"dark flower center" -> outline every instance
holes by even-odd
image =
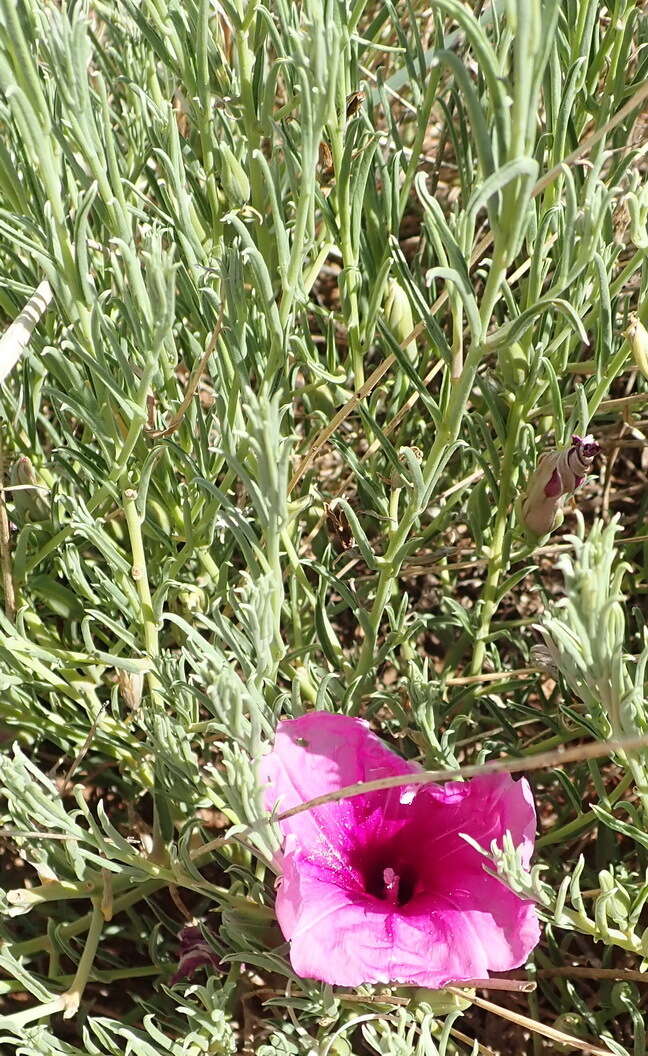
[[[403,906],[413,897],[416,881],[416,875],[413,867],[404,863],[397,863],[395,868],[391,865],[386,865],[381,861],[371,865],[365,872],[364,879],[366,892],[381,900],[396,906]]]

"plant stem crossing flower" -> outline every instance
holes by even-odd
[[[279,821],[284,843],[277,861],[280,874],[275,910],[282,932],[290,942],[291,964],[298,975],[338,985],[395,982],[437,988],[450,982],[487,977],[489,971],[502,971],[521,966],[538,941],[539,927],[533,902],[521,898],[485,870],[483,856],[461,836],[466,834],[485,848],[509,831],[527,867],[533,849],[536,815],[528,782],[497,773],[462,782],[402,786],[368,793],[328,803]],[[362,781],[416,773],[420,767],[394,754],[360,719],[320,712],[279,723],[273,750],[260,761],[260,774],[266,808],[284,811],[319,796]]]

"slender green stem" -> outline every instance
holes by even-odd
[[[158,630],[155,622],[147,566],[145,550],[141,527],[141,519],[136,506],[137,492],[128,486],[127,478],[124,478],[122,495],[123,507],[131,546],[132,562],[131,574],[135,583],[141,607],[141,618],[146,652],[151,659],[157,659],[159,652]],[[159,682],[154,672],[149,670],[147,678],[152,696],[160,703],[158,695]]]
[[[341,113],[338,123],[331,131],[331,142],[334,168],[338,182],[336,193],[336,211],[340,234],[340,244],[343,266],[340,284],[341,299],[345,315],[349,355],[356,392],[365,382],[364,357],[360,334],[360,322],[358,296],[360,288],[360,274],[352,237],[351,178],[349,173],[343,173],[344,139],[346,121],[344,107],[341,103]]]
[[[93,903],[93,907],[88,934],[75,976],[70,987],[63,996],[65,1004],[64,1018],[70,1018],[76,1014],[95,959],[104,923],[100,899],[95,899]]]
[[[213,96],[210,90],[208,54],[210,5],[209,0],[200,0],[198,18],[197,70],[199,106],[197,114],[203,166],[206,176],[206,185],[212,223],[212,236],[214,240],[221,234],[222,226],[220,220],[221,209],[218,196],[215,172],[215,139],[212,121]]]
[[[12,1026],[15,1029],[20,1029],[37,1020],[47,1018],[60,1012],[65,1009],[65,1000],[64,995],[61,995],[48,1002],[39,1004],[22,1012],[3,1017],[3,1026],[7,1029]]]
[[[250,204],[262,218],[266,213],[266,197],[263,176],[260,166],[254,155],[261,146],[261,131],[259,127],[254,96],[254,80],[253,69],[255,54],[250,42],[256,22],[254,8],[251,4],[251,15],[236,32],[234,37],[236,58],[247,150],[247,167],[250,183]],[[262,223],[257,226],[257,234],[259,249],[266,262],[273,261],[272,233],[266,225]]]
[[[567,824],[551,830],[536,840],[536,849],[556,843],[561,843],[580,835],[597,824],[597,816],[591,812],[579,816]],[[613,806],[633,784],[634,778],[633,773],[626,773],[608,798],[608,803]]]
[[[309,158],[307,153],[302,159],[302,170],[300,192],[293,234],[293,240],[287,274],[285,278],[280,307],[280,323],[285,327],[288,322],[300,285],[303,263],[305,235],[314,197],[314,158]]]
[[[411,495],[397,528],[390,531],[388,546],[382,561],[374,600],[369,617],[370,632],[365,635],[354,677],[356,681],[353,697],[356,702],[366,690],[385,607],[388,602],[407,552],[407,542],[411,531],[422,511],[415,496]],[[473,345],[466,358],[461,375],[451,381],[451,391],[443,419],[423,468],[423,476],[425,487],[424,499],[427,505],[447,457],[448,450],[458,437],[463,418],[483,351],[481,341]],[[506,255],[496,244],[480,310],[482,332],[485,332],[506,271]]]
[[[417,131],[411,147],[411,154],[400,191],[400,212],[402,217],[407,205],[415,176],[418,171],[425,138],[428,132],[428,123],[441,77],[442,69],[440,65],[429,71],[425,94],[417,118],[418,122]]]
[[[140,615],[146,652],[154,663],[159,655],[159,639],[157,625],[155,619],[147,567],[146,556],[142,534],[140,517],[136,505],[137,491],[127,486],[128,481],[125,476],[122,481],[122,501],[130,542],[132,558],[131,574],[135,583],[140,603]],[[162,791],[159,795],[156,781],[154,796],[153,841],[154,845],[152,856],[154,860],[163,862],[167,860],[165,845],[172,832],[172,823],[167,799]],[[154,666],[146,675],[153,715],[162,713],[164,703],[160,681]]]
[[[507,424],[507,434],[501,466],[499,483],[500,487],[494,528],[490,548],[490,554],[483,593],[479,627],[476,634],[470,674],[480,674],[483,665],[487,640],[490,632],[490,625],[498,604],[498,588],[501,577],[506,570],[507,564],[504,559],[504,550],[509,522],[510,505],[518,474],[517,463],[520,430],[524,415],[524,409],[520,403],[516,401],[511,409]]]
[[[131,966],[122,969],[106,970],[92,969],[89,980],[105,983],[118,982],[124,980],[143,978],[156,978],[164,974],[164,965],[148,965],[146,966]],[[70,974],[58,976],[49,980],[66,986],[74,977]]]

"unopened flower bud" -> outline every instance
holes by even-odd
[[[410,335],[414,329],[414,322],[410,303],[407,295],[400,284],[395,279],[390,279],[387,288],[387,295],[384,307],[385,319],[397,340],[401,345]],[[414,362],[417,356],[416,340],[411,340],[405,349],[409,359]]]
[[[587,1024],[584,1018],[580,1014],[573,1012],[566,1012],[557,1017],[554,1021],[553,1026],[556,1030],[579,1037],[585,1037],[587,1033]],[[559,1043],[554,1046],[555,1049],[565,1051],[566,1046]]]
[[[120,669],[117,673],[117,681],[122,696],[127,706],[131,711],[136,712],[141,704],[144,682],[144,674],[140,672],[130,672]]]
[[[219,956],[206,940],[199,926],[186,924],[179,935],[180,945],[180,956],[175,973],[171,977],[169,981],[170,985],[176,985],[185,979],[191,979],[198,968],[206,967],[208,971],[220,970],[220,960]]]
[[[559,670],[554,653],[543,643],[538,643],[532,647],[530,657],[532,664],[540,668],[551,676],[556,681],[559,675]]]
[[[325,504],[325,512],[327,529],[331,540],[336,550],[343,552],[350,549],[354,544],[353,533],[346,514],[343,508],[338,505],[334,499],[330,504]]]
[[[20,525],[29,522],[46,521],[50,515],[49,501],[47,497],[47,489],[36,472],[33,465],[27,456],[20,456],[12,465],[10,471],[10,484],[14,490],[11,492],[14,504],[14,514],[16,522]]]
[[[171,592],[169,596],[169,608],[174,612],[186,617],[191,616],[195,613],[204,612],[208,609],[208,601],[204,590],[199,585],[187,585],[176,591]]]
[[[630,227],[630,239],[637,249],[644,250],[648,247],[647,221],[648,217],[648,187],[642,179],[640,172],[635,172],[629,178],[630,187],[625,196],[625,201]]]
[[[220,169],[220,176],[221,184],[230,205],[239,208],[246,204],[250,197],[250,186],[248,177],[243,167],[230,148],[225,144],[220,144],[219,151],[221,164]]]
[[[631,901],[627,892],[619,885],[614,876],[609,870],[602,870],[599,874],[599,881],[602,892],[606,897],[605,906],[607,914],[617,925],[622,926],[627,925],[628,916],[631,906]]]
[[[513,393],[517,393],[527,378],[529,369],[527,358],[519,342],[513,342],[509,344],[504,344],[499,347],[497,355],[497,369],[501,382],[506,390]]]
[[[627,340],[631,350],[635,364],[647,380],[648,378],[648,332],[642,323],[638,316],[631,316],[628,326],[623,335]]]
[[[399,449],[398,456],[399,463],[404,467],[404,472],[402,473],[395,469],[392,472],[390,483],[392,488],[396,488],[401,487],[405,484],[411,483],[411,472],[407,473],[409,466],[410,457],[414,463],[422,464],[423,458],[423,453],[420,448],[410,444],[409,448],[402,447]]]
[[[578,488],[591,468],[593,460],[600,451],[600,446],[590,434],[583,438],[573,435],[570,447],[544,454],[539,461],[535,471],[529,481],[521,503],[521,521],[532,534],[539,536],[547,535],[563,522],[562,508],[566,497]]]

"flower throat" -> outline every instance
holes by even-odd
[[[403,906],[413,897],[415,884],[415,876],[414,869],[408,865],[399,865],[397,871],[391,866],[385,866],[381,863],[369,869],[365,874],[365,890],[375,897],[394,906]]]

